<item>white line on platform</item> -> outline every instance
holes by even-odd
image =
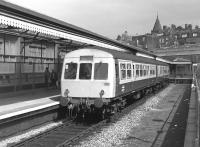
[[[22,110],[15,112],[10,113],[3,115],[0,116],[0,120],[1,120],[11,117],[27,113],[38,110],[42,109],[56,105],[60,104],[58,103],[60,102],[51,102],[53,103],[46,104],[39,106],[35,107]],[[45,99],[61,96],[59,95],[53,95],[55,96],[45,97]]]

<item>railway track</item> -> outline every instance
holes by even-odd
[[[107,125],[116,121],[121,117],[125,115],[132,110],[137,107],[144,103],[152,94],[147,95],[143,97],[143,98],[136,101],[126,107],[119,113],[114,114],[110,119],[106,119],[98,122],[94,124],[90,124],[78,123],[77,122],[72,120],[63,122],[63,124],[55,128],[39,134],[30,138],[20,142],[12,145],[14,147],[60,147],[69,146],[73,144],[76,144],[80,139],[97,130],[102,126]]]

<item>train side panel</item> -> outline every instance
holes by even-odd
[[[149,83],[150,79],[146,79],[132,82],[121,84],[117,83],[116,90],[116,96],[125,95],[131,92],[133,92],[138,91],[147,87],[150,87],[156,84],[156,78],[152,78],[151,80],[155,82],[150,82],[152,83],[150,84],[146,84]]]
[[[116,97],[121,96],[122,96],[132,93],[130,92],[135,92],[157,84],[158,83],[162,82],[164,80],[164,76],[166,76],[166,73],[158,74],[157,67],[156,65],[143,63],[139,63],[132,61],[117,59],[115,60],[116,72],[116,94],[115,92]],[[123,68],[120,67],[122,63],[127,65],[123,65],[126,69],[126,77],[128,73],[127,74],[128,67],[126,67],[130,62],[131,66],[132,74],[130,79],[127,79],[127,76],[125,80],[123,80],[121,76],[122,76]],[[147,68],[145,77],[144,75],[141,76],[141,72],[143,72],[142,74],[144,74],[144,71]],[[139,67],[138,71],[136,71],[136,66],[140,66]],[[139,71],[139,75],[135,74]],[[152,71],[150,70],[153,70],[153,74],[151,73]],[[151,68],[153,69],[150,69]]]

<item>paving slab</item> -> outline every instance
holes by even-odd
[[[140,125],[134,128],[132,128],[131,132],[131,136],[128,140],[124,140],[123,146],[146,147],[150,146],[148,147],[154,146],[159,147],[161,146],[163,141],[170,126],[174,115],[178,107],[182,97],[183,97],[183,93],[188,85],[171,85],[171,87],[166,93],[158,94],[158,95],[161,99],[158,105],[150,110],[142,119]]]

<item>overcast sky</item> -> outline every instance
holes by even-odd
[[[180,25],[184,26],[184,24],[188,23],[195,25],[200,25],[200,0],[6,0],[8,1],[44,14],[64,21],[91,31],[113,39],[115,39],[118,34],[122,34],[126,29],[130,35],[141,34],[151,32],[156,19],[157,13],[159,17],[161,25],[172,25],[170,24]]]

